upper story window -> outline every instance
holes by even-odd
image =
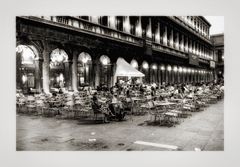
[[[101,16],[100,19],[100,24],[106,26],[108,26],[108,17],[106,16]]]
[[[121,16],[117,16],[116,19],[116,23],[117,21],[116,26],[117,30],[122,31],[123,31],[123,17]]]
[[[80,18],[85,20],[89,20],[89,16],[80,16]]]

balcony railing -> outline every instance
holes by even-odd
[[[184,51],[177,50],[173,48],[162,44],[156,43],[152,43],[152,47],[154,50],[163,52],[168,54],[175,55],[182,58],[186,58],[188,57],[187,53],[183,52]]]
[[[50,17],[44,18],[43,16],[42,19],[56,23],[60,25],[62,25],[73,28],[77,30],[85,31],[88,32],[100,35],[100,36],[109,37],[113,39],[116,39],[121,41],[130,43],[141,46],[143,45],[143,39],[139,37],[114,29],[99,24],[93,23],[87,20],[82,19],[77,17],[67,16],[51,16],[53,17],[48,18]]]

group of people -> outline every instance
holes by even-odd
[[[179,98],[184,99],[187,95],[188,97],[203,94],[201,93],[214,90],[219,91],[224,91],[224,83],[221,79],[217,82],[201,83],[179,84],[163,84],[159,87],[156,83],[146,85],[142,84],[136,84],[132,85],[128,84],[122,84],[116,83],[114,86],[107,90],[105,90],[105,92],[109,92],[110,95],[109,100],[108,110],[104,113],[108,119],[108,120],[114,117],[118,119],[118,120],[122,120],[125,117],[126,113],[119,97],[119,96],[123,95],[124,97],[128,98],[132,97],[136,95],[136,92],[140,93],[140,96],[144,97],[146,94],[151,96],[160,100],[164,100],[165,97],[160,94],[162,93],[167,94],[168,99],[169,98]],[[101,108],[101,104],[98,100],[97,96],[97,92],[93,97],[93,109],[100,112]]]
[[[117,119],[118,121],[122,121],[124,118],[126,114],[126,110],[125,112],[121,101],[118,99],[116,94],[113,94],[111,100],[109,100],[105,102],[100,102],[100,100],[98,98],[97,93],[94,93],[92,100],[92,108],[93,110],[96,114],[101,113],[104,115],[104,121],[105,123],[109,123],[110,120]]]

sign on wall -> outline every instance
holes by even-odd
[[[199,59],[197,55],[189,54],[189,64],[195,65],[198,66],[199,64]]]
[[[214,61],[210,61],[210,68],[215,68],[216,65]]]

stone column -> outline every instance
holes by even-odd
[[[139,37],[142,37],[142,28],[141,17],[139,17],[135,28],[136,28],[135,31],[136,31],[136,35]]]
[[[130,21],[129,16],[125,16],[124,18],[123,25],[123,31],[129,34],[130,34]]]
[[[153,39],[152,38],[152,29],[151,18],[148,19],[148,24],[146,28],[146,34],[147,38]]]
[[[115,16],[108,16],[108,24],[110,28],[116,29],[116,20]]]
[[[192,53],[192,40],[189,40],[189,52]]]
[[[68,61],[70,60],[64,62],[64,70],[65,82],[65,86],[68,90],[72,90],[71,84],[72,86],[71,82],[72,84],[71,77],[71,69],[70,69],[72,65],[72,61]]]
[[[174,40],[174,36],[173,29],[171,29],[170,36],[170,40],[169,38],[170,42],[170,46],[173,47]]]
[[[44,93],[50,93],[49,83],[50,85],[49,77],[50,73],[50,69],[49,65],[50,67],[49,61],[50,63],[50,52],[48,47],[46,43],[45,46],[43,50],[43,60],[42,69],[43,85],[43,89]]]
[[[99,17],[97,16],[91,16],[91,21],[94,23],[98,24],[99,22]]]
[[[166,47],[167,45],[167,39],[168,41],[167,36],[167,26],[164,26],[163,40],[163,43]]]
[[[117,65],[118,64],[114,63],[112,69],[113,77],[112,81],[113,79],[111,87],[112,86],[114,86],[117,81],[117,76],[115,75],[116,73],[116,69]]]
[[[179,50],[179,33],[177,31],[176,35],[175,48]]]
[[[42,80],[42,65],[43,59],[39,58],[36,58],[35,61],[35,88],[39,94],[40,93],[42,92],[42,88],[41,84]]]
[[[160,43],[160,22],[159,24],[158,22],[157,27],[155,34],[155,41],[156,43]]]
[[[21,89],[22,87],[22,82],[21,75],[22,77],[21,68],[21,52],[19,53],[20,52],[16,52],[16,83],[17,89]]]
[[[71,72],[72,76],[71,74],[72,78],[72,88],[74,92],[77,92],[78,91],[77,76],[77,54],[74,54],[73,57],[71,68]]]
[[[192,48],[193,52],[192,50],[193,54],[196,54],[195,49],[195,41],[193,41],[193,50]]]
[[[196,55],[199,55],[199,45],[200,44],[196,43]]]
[[[184,35],[182,33],[181,37],[180,46],[181,51],[184,51]]]
[[[100,85],[100,71],[101,73],[100,68],[100,62],[99,62],[96,60],[94,64],[95,68],[94,66],[95,72],[94,70],[95,76],[95,87],[96,87]]]
[[[185,48],[185,52],[189,52],[188,42],[188,38],[186,36],[186,43]]]

